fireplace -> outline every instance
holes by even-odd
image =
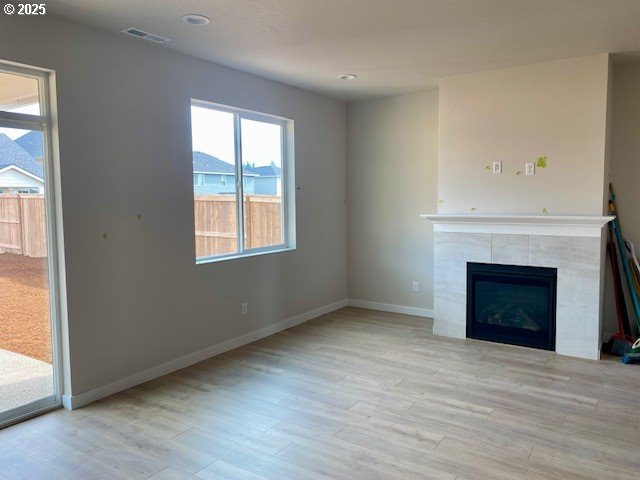
[[[468,288],[468,263],[522,266],[524,274],[540,267],[551,268],[557,271],[555,286],[548,287],[550,312],[556,317],[549,319],[547,343],[544,348],[553,348],[559,354],[596,360],[600,358],[603,289],[606,239],[604,226],[614,217],[535,215],[485,215],[475,214],[422,215],[434,224],[434,293],[433,334],[453,338],[479,337],[483,326],[472,323],[469,333],[467,326],[474,314],[468,312],[468,306],[474,311],[474,303],[468,304],[475,288]],[[532,334],[531,330],[519,333]]]
[[[555,329],[557,269],[541,267],[478,263],[467,262],[467,337],[548,350],[555,350]]]

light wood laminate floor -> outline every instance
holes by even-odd
[[[156,480],[237,479],[249,480],[382,479],[638,479],[640,475],[640,367],[624,366],[614,358],[597,362],[561,357],[553,353],[470,340],[456,340],[434,337],[429,319],[347,308],[72,412],[60,410],[0,431],[0,479],[152,479]]]

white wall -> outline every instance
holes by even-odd
[[[348,105],[348,225],[349,298],[426,309],[433,309],[433,232],[429,222],[419,218],[419,214],[436,211],[438,104],[438,91],[420,93],[352,103]],[[419,281],[421,288],[420,293],[412,293],[412,281]]]
[[[346,298],[346,105],[342,102],[186,56],[116,34],[100,32],[49,17],[36,19],[0,16],[0,59],[52,69],[56,72],[67,278],[71,377],[67,387],[76,395],[291,317]],[[193,197],[189,106],[191,97],[287,117],[295,121],[296,182],[300,187],[297,198],[297,251],[196,266],[194,260]],[[249,302],[249,316],[240,317],[240,304]]]
[[[438,173],[439,213],[503,213],[540,214],[546,208],[549,214],[601,215],[603,210],[607,108],[607,94],[609,59],[607,53],[553,62],[443,78],[440,82],[440,121]],[[539,156],[547,156],[548,168],[537,168],[535,176],[525,176],[525,162],[536,162]],[[502,161],[503,174],[497,176],[485,168],[495,161]]]

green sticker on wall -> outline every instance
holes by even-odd
[[[477,208],[475,207],[473,207],[469,210],[472,211],[477,211]]]
[[[440,204],[444,204],[446,202],[443,200],[438,200],[439,205]]]
[[[547,166],[547,158],[546,156],[542,156],[538,158],[536,165],[539,168],[546,168]]]
[[[542,214],[548,214],[548,212],[547,208],[542,208]]]

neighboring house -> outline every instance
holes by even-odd
[[[43,156],[43,139],[42,132],[38,131],[29,131],[28,133],[14,140],[14,142],[20,146],[24,150],[33,158],[42,162]]]
[[[193,177],[194,191],[195,195],[214,194],[235,194],[236,175],[235,166],[203,152],[195,151],[193,155]],[[269,166],[255,167],[246,164],[243,168],[243,189],[245,194],[270,195],[281,195],[281,169],[273,164]]]
[[[272,163],[270,166],[253,167],[249,169],[251,172],[256,174],[254,192],[255,194],[264,195],[273,195],[282,196],[282,169],[276,166]]]
[[[7,135],[0,133],[0,194],[35,193],[44,193],[44,175],[42,157],[40,157],[40,161],[36,160],[15,141],[10,139]]]
[[[202,152],[197,151],[193,153],[193,174],[194,192],[196,195],[201,194],[230,194],[235,193],[236,178],[234,165]],[[246,194],[254,194],[254,181],[256,174],[249,171],[243,167],[243,189]]]

